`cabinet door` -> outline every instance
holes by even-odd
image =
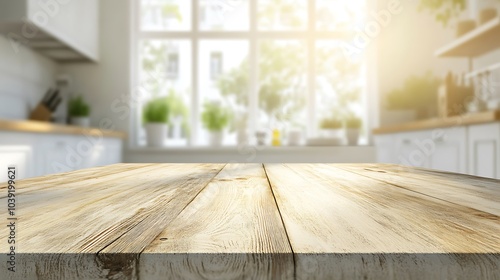
[[[419,132],[412,132],[400,133],[396,135],[396,142],[394,147],[396,152],[396,157],[397,163],[408,166],[429,168],[429,156],[433,151],[429,148],[427,144],[428,140],[427,132],[417,131]]]
[[[38,158],[36,152],[36,147],[35,134],[26,133],[4,132],[0,131],[0,181],[4,181],[7,177],[7,166],[16,165],[17,169],[17,179],[23,179],[38,176],[39,171],[37,169],[39,166]]]
[[[2,145],[0,148],[0,183],[7,182],[7,171],[8,167],[15,166],[17,170],[16,177],[17,180],[32,177],[34,176],[34,164],[32,148],[31,146],[16,145],[14,146],[6,145]]]
[[[79,142],[79,147],[77,147],[77,151],[82,151],[83,145],[87,143],[90,144],[92,143],[90,152],[85,154],[82,153],[83,159],[83,163],[82,168],[87,168],[100,166],[104,166],[108,165],[122,162],[122,139],[104,138],[95,143],[90,142],[85,139],[80,139],[83,140]]]
[[[388,134],[384,135],[376,135],[374,138],[376,149],[377,163],[390,163],[397,164],[398,162],[396,157],[394,148],[396,141],[396,136],[393,134]]]
[[[81,168],[83,160],[76,150],[76,145],[77,143],[74,137],[70,136],[54,135],[56,136],[48,136],[44,138],[43,151],[44,175],[72,171]]]
[[[468,131],[469,173],[477,176],[500,179],[500,124],[494,123],[495,124],[478,125],[470,126]]]
[[[465,127],[458,127],[454,128],[433,130],[430,135],[433,145],[435,145],[434,150],[429,157],[429,168],[444,171],[459,173],[467,173],[466,159],[467,157],[467,149],[466,145],[467,135]]]

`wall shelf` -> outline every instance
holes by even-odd
[[[447,45],[436,51],[435,55],[439,57],[476,57],[499,48],[500,48],[500,17],[497,17],[480,26],[455,40]]]

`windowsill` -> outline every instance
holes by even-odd
[[[342,149],[353,150],[351,149],[371,148],[374,146],[370,145],[359,145],[319,146],[263,146],[250,145],[246,146],[223,146],[219,147],[203,146],[194,146],[186,147],[188,146],[154,147],[145,147],[147,146],[129,148],[128,151],[133,152],[203,152],[211,153],[230,152],[237,152],[241,150],[246,151],[252,150],[257,151],[275,152],[279,152],[322,151],[329,151]]]
[[[376,161],[375,151],[375,147],[371,146],[284,146],[280,147],[264,146],[247,146],[235,147],[173,147],[153,148],[145,147],[131,148],[125,151],[125,162],[134,163],[148,162],[149,163],[226,163],[230,162],[251,163],[368,163]]]

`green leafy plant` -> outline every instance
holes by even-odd
[[[162,97],[163,98],[158,98],[150,100],[149,102],[144,105],[143,110],[143,123],[168,123],[169,119],[169,107],[166,98]]]
[[[204,104],[204,109],[202,115],[201,114],[202,121],[206,129],[213,132],[217,132],[222,131],[226,127],[227,127],[231,118],[231,114],[230,111],[224,108],[220,104],[213,102],[208,102]]]
[[[170,118],[182,117],[182,128],[188,136],[190,131],[189,126],[189,110],[185,103],[180,94],[179,94],[173,89],[169,89],[169,93],[166,97],[166,102],[169,109]]]
[[[403,87],[393,90],[386,94],[386,103],[385,105],[388,110],[415,110],[420,111],[433,106],[437,106],[437,99],[438,89],[442,81],[438,78],[434,76],[431,72],[428,72],[421,76],[411,76],[405,81]]]
[[[343,124],[341,120],[337,118],[333,117],[331,118],[326,118],[321,121],[320,126],[321,129],[339,129],[343,127]]]
[[[68,108],[68,114],[72,117],[88,117],[90,114],[90,108],[89,104],[85,102],[82,96],[78,96],[78,97],[73,98],[69,101]]]
[[[345,122],[346,128],[351,129],[360,129],[362,126],[362,122],[361,118],[357,117],[352,115],[352,116],[347,117]]]

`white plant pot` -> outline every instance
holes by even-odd
[[[291,130],[288,134],[288,145],[291,146],[298,146],[302,144],[302,132],[299,130]]]
[[[149,123],[144,125],[144,126],[146,133],[147,142],[147,146],[152,147],[163,147],[165,142],[165,138],[166,138],[168,132],[168,128],[167,124],[161,123]]]
[[[325,138],[341,138],[344,136],[343,131],[344,133],[343,129],[321,129],[321,136]]]
[[[224,135],[222,131],[213,131],[215,132],[210,132],[209,137],[209,144],[212,146],[218,147],[222,146],[224,137]]]
[[[348,143],[348,145],[357,145],[359,140],[360,130],[358,129],[347,129],[346,131],[346,135]]]
[[[74,125],[82,127],[90,127],[90,118],[88,117],[71,117],[70,120],[71,124]]]

